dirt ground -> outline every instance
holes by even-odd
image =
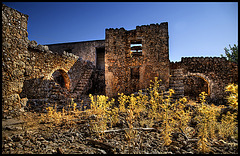
[[[151,127],[134,127],[135,132],[135,136],[129,144],[126,138],[126,131],[128,128],[124,117],[120,116],[119,124],[107,130],[103,136],[99,136],[90,130],[90,120],[89,118],[74,120],[74,122],[64,123],[57,125],[55,125],[50,122],[41,122],[41,113],[24,112],[24,117],[12,119],[2,119],[2,154],[126,154],[130,153],[139,154],[200,154],[199,150],[197,150],[198,144],[198,138],[196,134],[196,130],[192,127],[188,127],[186,133],[171,133],[171,144],[167,146],[164,145],[163,137],[161,134],[162,128],[158,125],[161,123],[156,123]],[[211,150],[207,153],[214,154],[238,154],[238,140],[230,137],[227,141],[220,138],[217,138],[212,140],[208,140],[208,146]]]

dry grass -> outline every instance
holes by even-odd
[[[92,134],[95,134],[99,137],[105,138],[104,131],[110,129],[121,120],[120,114],[126,114],[124,119],[127,123],[128,128],[125,132],[125,138],[128,143],[129,153],[134,153],[133,149],[129,148],[135,145],[134,141],[137,136],[138,131],[134,129],[142,126],[149,127],[158,126],[161,131],[161,135],[164,143],[163,146],[169,146],[172,141],[172,134],[177,132],[186,134],[188,137],[192,137],[187,133],[190,126],[190,120],[193,119],[197,121],[196,131],[198,131],[198,149],[200,153],[210,153],[209,141],[215,139],[220,139],[216,136],[221,136],[221,138],[226,139],[230,136],[238,137],[237,120],[237,114],[232,114],[229,112],[224,116],[222,117],[221,122],[217,121],[221,110],[225,106],[216,106],[213,104],[206,104],[206,98],[207,94],[203,91],[200,95],[201,104],[198,104],[192,101],[188,101],[186,97],[179,99],[174,102],[171,102],[172,94],[174,94],[174,90],[170,89],[166,97],[163,96],[163,92],[160,88],[161,81],[156,78],[148,89],[149,95],[144,94],[140,90],[138,95],[125,95],[121,93],[118,98],[119,107],[115,107],[115,100],[103,95],[94,96],[90,94],[89,97],[91,100],[91,109],[83,111],[76,109],[76,103],[72,101],[69,105],[67,110],[63,109],[62,111],[57,112],[56,107],[48,107],[47,110],[48,110],[47,114],[42,115],[40,122],[50,122],[53,124],[58,125],[67,124],[73,126],[76,119],[88,119]],[[230,106],[237,110],[238,108],[238,85],[231,84],[226,87],[226,91],[231,93],[227,98]],[[196,107],[196,110],[185,109],[187,104]],[[196,115],[192,116],[193,112]]]

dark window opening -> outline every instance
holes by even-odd
[[[105,70],[105,48],[103,47],[99,47],[101,48],[96,48],[96,55],[97,59],[96,57],[96,63],[97,69],[104,70]]]
[[[130,44],[131,49],[131,53],[134,54],[142,54],[142,41],[140,40],[133,40],[135,41],[131,41],[131,46]]]
[[[139,67],[135,67],[137,68],[131,68],[131,79],[139,79],[140,78]]]

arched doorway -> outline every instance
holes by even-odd
[[[211,93],[211,88],[210,83],[207,77],[202,74],[198,73],[189,73],[187,74],[189,75],[185,76],[184,83],[184,96],[188,96],[190,99],[195,100],[199,100],[199,94],[202,92],[204,92],[208,94],[209,97]]]
[[[70,87],[70,80],[68,75],[64,70],[60,69],[57,70],[52,73],[52,76],[55,82],[59,84],[62,88],[67,88],[69,91]]]

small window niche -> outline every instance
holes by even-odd
[[[131,54],[134,55],[142,55],[142,40],[132,40],[130,46],[131,50]]]

